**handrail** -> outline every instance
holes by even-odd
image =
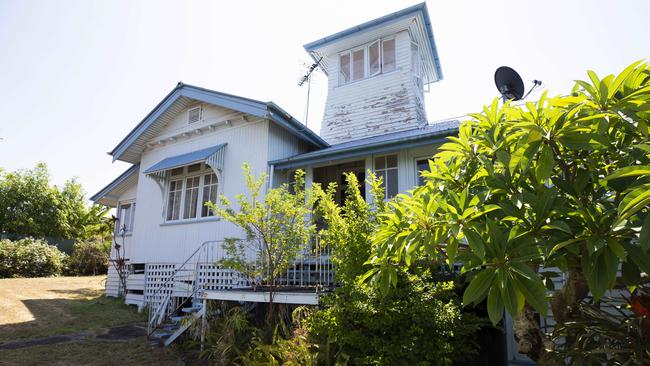
[[[211,241],[204,241],[181,265],[175,268],[163,283],[159,285],[157,289],[150,295],[148,297],[152,299],[160,295],[161,291],[163,291],[170,282],[174,282],[177,273],[184,269],[189,262],[209,244],[223,242],[223,240],[213,240]],[[166,294],[158,306],[154,309],[150,309],[148,319],[148,333],[150,336],[160,322],[158,318],[162,317],[161,313],[165,311],[173,292],[173,287],[170,292]],[[194,289],[190,296],[192,296],[196,294],[199,285],[195,282]]]

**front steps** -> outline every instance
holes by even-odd
[[[153,333],[149,336],[150,342],[153,345],[167,347],[179,337],[196,322],[201,320],[205,314],[205,309],[200,305],[183,308],[180,311],[188,315],[178,316],[170,316],[166,322],[159,325]]]

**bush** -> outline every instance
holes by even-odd
[[[398,273],[398,283],[395,290],[386,295],[381,294],[377,289],[354,286],[345,286],[337,290],[335,294],[323,299],[323,310],[315,313],[308,321],[308,330],[313,341],[318,344],[320,362],[326,364],[373,365],[450,365],[454,362],[466,360],[477,352],[478,344],[475,334],[485,322],[473,314],[461,312],[460,302],[456,294],[453,282],[439,282],[427,272],[415,275],[404,272]]]
[[[65,257],[65,254],[43,240],[28,238],[17,240],[18,241],[0,240],[0,278],[27,277],[44,277],[57,275],[61,274]]]
[[[71,275],[95,275],[107,273],[109,261],[110,243],[99,239],[91,239],[91,240],[74,243],[72,255],[66,258],[66,274]]]

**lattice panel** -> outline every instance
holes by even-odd
[[[164,299],[173,292],[174,281],[167,281],[173,275],[176,265],[174,264],[146,264],[145,269],[145,287],[144,291],[145,299],[145,303],[147,304],[153,309],[157,308]],[[172,307],[168,307],[168,311]]]
[[[247,282],[243,276],[234,270],[225,268],[217,264],[198,264],[197,268],[198,274],[199,287],[205,290],[220,290],[238,288],[247,286]]]

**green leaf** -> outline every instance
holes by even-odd
[[[488,295],[487,304],[488,315],[493,325],[497,325],[501,320],[503,316],[504,309],[504,305],[501,296],[500,292],[497,286],[493,286],[490,290]]]
[[[548,310],[548,303],[546,297],[545,286],[538,274],[533,271],[528,265],[518,262],[512,262],[511,265],[517,271],[517,275],[514,277],[517,288],[524,296],[527,302],[538,312],[543,315],[546,315]]]
[[[618,210],[619,214],[621,220],[625,219],[635,214],[650,204],[650,190],[647,189],[647,185],[643,185],[630,192],[627,196],[635,197],[627,202],[623,199],[622,204],[627,203],[624,205],[620,205]]]
[[[605,291],[609,289],[613,286],[618,268],[618,257],[606,248],[593,255],[582,255],[582,265],[588,284],[593,296],[596,301],[600,299],[604,295]]]
[[[568,234],[573,235],[573,233],[569,225],[564,222],[560,221],[554,221],[550,223],[542,226],[542,229],[547,230],[558,230],[564,232]]]
[[[638,267],[642,272],[650,273],[650,256],[644,254],[639,246],[628,243],[623,243],[623,247],[624,246],[628,254],[628,260],[631,259]]]
[[[501,294],[505,307],[509,314],[515,316],[523,308],[524,302],[524,297],[522,293],[518,291],[514,284],[513,277],[508,273],[500,270],[497,282],[500,286]]]
[[[634,70],[637,66],[643,62],[642,59],[631,64],[622,71],[613,81],[608,94],[607,98],[612,98],[616,92],[620,89],[621,86],[627,78]]]
[[[466,289],[463,296],[463,303],[465,306],[471,303],[479,303],[486,295],[495,278],[495,270],[492,268],[488,268],[483,270],[472,279]]]
[[[639,238],[640,244],[641,247],[644,252],[647,252],[650,248],[650,213],[647,213],[641,229]]]
[[[483,240],[478,233],[476,233],[473,229],[469,228],[464,228],[463,231],[467,239],[470,248],[480,259],[484,259],[485,255],[485,244]]]
[[[541,149],[538,161],[536,172],[537,177],[538,181],[542,182],[548,179],[551,175],[553,169],[554,161],[553,153],[550,147],[544,144]]]
[[[560,143],[566,147],[573,150],[589,150],[587,151],[596,150],[605,147],[608,143],[607,139],[600,135],[593,133],[573,133],[571,134],[559,136]]]
[[[650,166],[631,166],[625,167],[620,169],[606,177],[605,176],[605,180],[611,180],[616,179],[633,176],[650,175]]]

